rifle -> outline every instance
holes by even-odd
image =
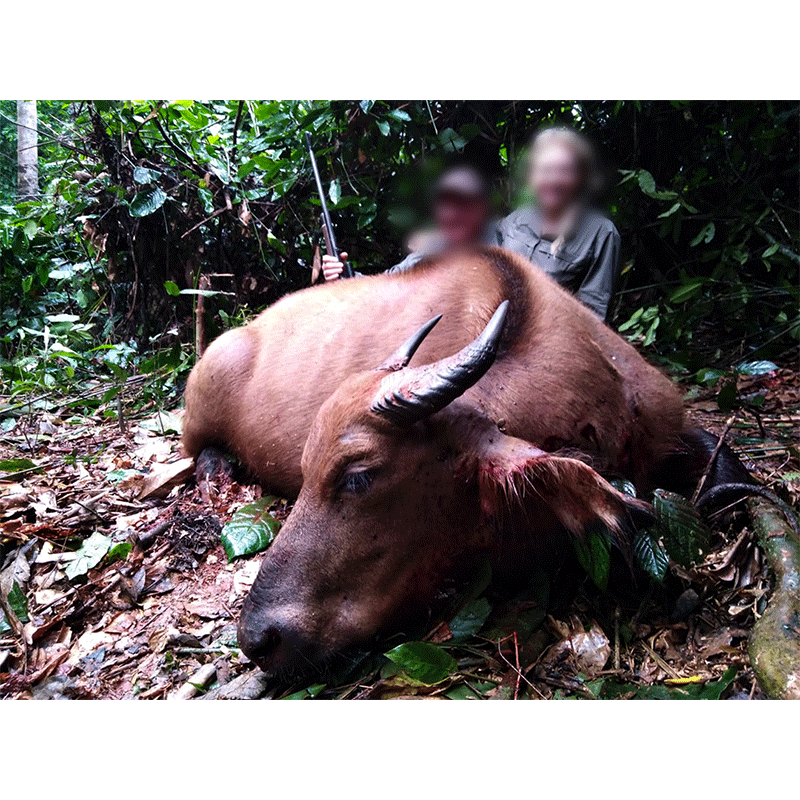
[[[322,210],[323,228],[323,232],[325,239],[327,253],[339,260],[339,252],[337,246],[330,216],[326,201],[323,187],[314,152],[312,145],[310,134],[306,130],[305,137],[310,159],[314,174]],[[344,262],[343,277],[348,278],[353,277],[353,271],[348,261]]]

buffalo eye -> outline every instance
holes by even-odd
[[[365,493],[370,487],[374,479],[374,470],[361,470],[363,471],[350,472],[344,475],[341,486],[342,491],[350,494],[359,495]]]

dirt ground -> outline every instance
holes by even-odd
[[[257,571],[260,555],[229,560],[220,543],[220,530],[238,508],[261,497],[261,488],[229,482],[218,488],[195,485],[189,464],[178,456],[180,412],[130,420],[124,425],[100,419],[71,419],[57,410],[4,422],[0,440],[0,562],[6,595],[14,585],[18,625],[0,624],[0,696],[7,698],[127,698],[214,697],[373,698],[424,697],[456,699],[642,697],[696,696],[753,699],[762,697],[745,652],[749,631],[769,600],[771,576],[741,504],[714,516],[711,554],[689,571],[673,565],[666,583],[601,594],[586,580],[565,599],[544,580],[518,597],[483,600],[488,615],[477,634],[457,644],[448,625],[440,625],[426,637],[450,649],[459,671],[433,687],[410,680],[379,660],[366,658],[343,677],[327,675],[315,684],[279,685],[264,678],[237,650],[235,627],[238,612]],[[757,478],[796,507],[800,491],[800,380],[796,371],[785,369],[749,380],[739,391],[759,392],[766,398],[759,417],[739,411],[726,439]],[[711,391],[688,402],[690,414],[699,424],[720,434],[727,422]],[[269,506],[277,520],[290,510],[278,500]]]

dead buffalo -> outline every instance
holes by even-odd
[[[187,384],[183,447],[192,457],[213,446],[231,451],[267,489],[298,497],[295,507],[264,559],[239,621],[239,638],[243,651],[268,672],[320,663],[343,648],[366,643],[425,609],[444,581],[469,571],[479,559],[491,558],[497,566],[529,564],[598,520],[617,533],[644,504],[618,493],[599,473],[627,477],[642,494],[658,483],[688,490],[709,457],[704,440],[685,431],[681,396],[671,382],[582,305],[529,263],[496,247],[435,258],[409,272],[327,284],[287,296],[248,325],[217,338],[194,369]],[[388,354],[414,331],[418,331],[392,355]],[[721,479],[712,473],[709,487]]]

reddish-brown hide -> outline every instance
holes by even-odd
[[[503,344],[493,369],[464,397],[511,434],[551,451],[568,446],[603,458],[607,468],[627,474],[643,489],[652,466],[669,448],[683,425],[683,405],[673,384],[581,304],[527,262],[495,247],[473,253],[442,257],[407,273],[325,284],[290,295],[262,313],[249,325],[226,333],[213,342],[191,374],[187,385],[183,443],[186,455],[197,456],[204,447],[217,444],[233,452],[265,487],[295,497],[303,484],[299,461],[311,424],[322,404],[351,374],[374,369],[416,329],[437,313],[444,318],[422,344],[412,363],[425,364],[453,354],[478,335],[502,300],[512,301]]]
[[[674,385],[579,303],[527,262],[494,247],[437,258],[405,274],[380,276],[316,287],[287,297],[242,329],[227,333],[212,344],[191,375],[187,387],[183,445],[190,456],[213,444],[231,450],[268,489],[300,497],[265,560],[240,618],[239,635],[243,651],[269,671],[315,663],[394,626],[428,603],[441,582],[479,555],[497,556],[501,547],[528,555],[566,529],[577,534],[596,518],[616,530],[633,502],[616,493],[590,466],[564,454],[575,450],[600,469],[629,477],[640,491],[647,490],[651,473],[675,445],[683,426],[683,407]],[[423,366],[449,357],[475,339],[503,300],[511,301],[496,359],[488,373],[446,408],[405,425],[380,412],[382,398],[396,391],[410,396],[427,380]],[[437,313],[444,317],[421,345],[411,367],[394,371],[383,364],[393,349]]]

